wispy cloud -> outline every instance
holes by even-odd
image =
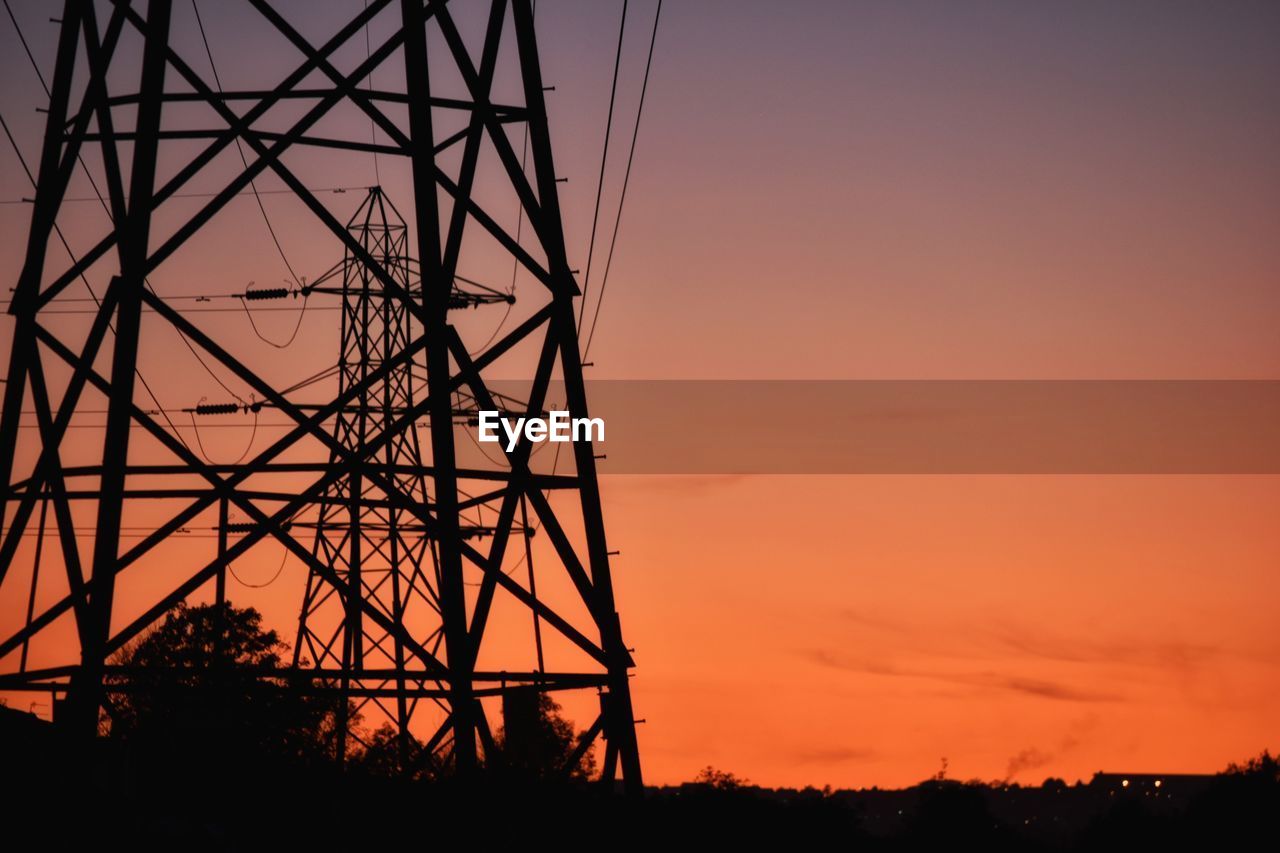
[[[1192,668],[1228,654],[1224,648],[1218,645],[1163,639],[1146,641],[1127,639],[1106,639],[1084,636],[1067,637],[1057,636],[1013,622],[1006,622],[986,628],[987,635],[999,646],[1023,655],[1057,661],[1075,663],[1095,663],[1100,662],[1179,669]]]
[[[1010,656],[1067,664],[1102,664],[1112,667],[1155,670],[1192,680],[1196,673],[1232,660],[1275,665],[1279,651],[1235,648],[1219,643],[1181,640],[1174,629],[1141,637],[1112,630],[1106,633],[1083,628],[1074,632],[1053,631],[1008,612],[986,613],[940,624],[935,618],[926,622],[845,608],[835,612],[839,623],[855,631],[860,644],[892,641],[893,648],[899,651],[907,649],[939,659],[1008,660]],[[946,636],[946,642],[939,642],[938,636]]]
[[[983,689],[1003,690],[1052,700],[1078,702],[1104,702],[1117,701],[1123,698],[1120,694],[1078,687],[1070,684],[988,670],[971,672],[943,670],[901,666],[884,662],[866,660],[823,649],[811,649],[800,652],[801,656],[816,664],[842,670],[878,676],[923,679],[933,680]]]
[[[968,683],[980,684],[985,682],[989,686],[994,686],[1017,692],[1056,700],[1086,702],[1104,702],[1121,700],[1122,696],[1115,693],[1077,688],[1072,686],[1044,680],[1013,676],[1005,676],[994,673],[983,673],[968,680]]]

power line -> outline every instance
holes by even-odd
[[[177,428],[163,411],[163,407],[158,398],[139,370],[135,366],[135,374],[150,398],[162,415],[178,441],[187,446]],[[23,170],[34,188],[36,182],[9,127],[0,113],[0,125],[3,129]],[[65,237],[59,225],[55,222],[53,227],[64,249],[74,265],[80,262]],[[100,307],[100,302],[83,271],[79,276],[94,302]],[[108,322],[108,327],[114,335],[114,325]],[[5,7],[9,8],[8,0],[4,0]],[[10,18],[17,25],[9,9]],[[40,83],[44,84],[42,76]]]
[[[255,179],[250,179],[249,184],[271,238],[286,268],[296,284],[301,287],[302,283],[293,268],[280,242],[256,187]],[[202,41],[219,94],[223,91],[221,82],[213,57],[199,10],[197,0],[192,0],[192,6]],[[241,162],[247,170],[249,166],[240,140],[238,136],[234,140]]]
[[[592,262],[602,196],[617,88],[622,48],[624,40],[628,0],[624,0],[619,31],[611,89],[597,190],[595,201],[592,226],[588,249],[588,255],[577,324],[577,329],[581,330],[588,295]]]
[[[4,0],[4,5],[30,63],[47,98],[51,98],[51,91],[30,48],[23,32],[11,8],[8,0]],[[76,159],[94,192],[96,199],[107,214],[109,221],[111,218],[111,212],[104,199],[101,191],[78,150]],[[24,158],[10,134],[10,140],[20,160]],[[31,172],[27,169],[24,162],[24,168],[34,188],[36,184]],[[73,254],[73,263],[77,262]],[[85,279],[86,287],[89,283]]]
[[[510,299],[503,316],[488,339],[473,352],[469,351],[469,355],[473,357],[489,347],[501,332],[510,316],[514,303],[514,299]],[[521,175],[527,177],[527,159],[529,143],[529,125],[525,121],[522,138]],[[524,206],[522,201],[517,197],[517,226],[515,236],[515,243],[520,246],[524,217]],[[514,297],[520,263],[518,258],[513,258],[511,280],[508,292],[509,296]],[[536,0],[532,6],[532,11],[536,16]]]
[[[4,0],[4,6],[13,25],[26,54],[47,96],[49,89],[22,31],[10,6],[8,0]]]
[[[253,428],[255,424],[206,424],[200,429],[236,429]],[[66,430],[78,429],[92,429],[103,430],[107,427],[105,423],[97,424],[84,424],[70,423],[65,426]],[[294,428],[298,426],[298,422],[282,422],[278,423],[260,423],[255,426],[263,429],[272,428]],[[40,429],[39,424],[19,424],[16,428],[27,430]],[[146,425],[142,423],[130,423],[129,429],[145,429]]]
[[[616,243],[632,167],[650,74],[662,4],[662,0],[658,0],[651,37],[633,133],[612,236],[601,281],[600,290],[582,358],[585,360],[589,352],[597,325]]]
[[[241,299],[241,305],[255,334],[260,340],[277,349],[285,349],[292,345],[297,336],[308,308],[309,294],[304,292],[302,307],[298,311],[297,321],[289,338],[283,343],[278,343],[264,336],[258,328],[253,317],[253,312],[249,307],[247,299]],[[335,311],[341,306],[334,306]],[[258,310],[274,310],[272,309],[254,309]],[[293,310],[291,309],[273,309],[277,310]]]
[[[272,577],[265,582],[256,584],[245,582],[234,569],[234,560],[227,563],[226,567],[233,578],[243,586],[253,589],[259,589],[267,587],[271,585],[279,578],[288,559],[290,552],[287,546],[285,546],[280,565]]]
[[[198,294],[176,295],[166,296],[164,301],[169,302],[181,300],[193,300],[197,302],[210,301],[214,299],[241,299],[246,294],[240,293]],[[56,300],[57,304],[90,302],[95,300],[82,297],[60,297]],[[0,306],[12,304],[12,300],[0,299]],[[181,309],[185,311],[197,309]]]
[[[65,310],[44,310],[39,314],[43,318],[51,316],[88,316],[95,315],[99,312],[89,309],[69,309]],[[191,308],[180,311],[183,317],[194,314],[215,313],[230,313],[241,314],[241,308]],[[256,308],[255,313],[272,313],[293,312],[299,309],[289,308]],[[339,306],[316,306],[308,308],[310,312],[323,311],[327,312],[344,310]],[[155,313],[153,308],[143,307],[143,313]],[[271,341],[264,338],[264,342],[274,345]],[[276,346],[283,348],[288,344]]]
[[[364,34],[366,45],[366,61],[371,61],[371,48],[369,23],[367,19],[364,25]],[[374,167],[376,184],[381,187],[380,169],[376,147],[371,153]],[[372,115],[370,115],[370,138],[372,144],[377,145],[376,123]],[[367,80],[367,89],[371,94],[374,89],[373,79],[374,69],[370,68]],[[367,14],[368,6],[368,0],[364,0],[364,8]]]
[[[256,438],[258,423],[258,412],[254,409],[253,416],[252,432],[241,455],[232,462],[215,462],[209,455],[205,449],[200,434],[199,427],[196,421],[194,412],[189,412],[193,432],[201,454],[209,464],[216,464],[237,465],[244,461],[251,449]]]
[[[343,194],[350,191],[367,190],[366,186],[341,186],[306,188],[309,193],[316,194],[326,193]],[[188,192],[184,193],[174,193],[167,197],[173,199],[185,199],[212,198],[222,194],[215,192]],[[293,195],[294,191],[290,189],[257,189],[256,194],[261,195]],[[91,203],[101,201],[97,197],[70,197],[62,199],[60,203]],[[19,199],[0,199],[0,205],[32,204],[32,199],[21,198]],[[234,194],[234,197],[247,197],[255,195],[254,191],[241,191]],[[125,201],[129,200],[126,194]]]
[[[21,28],[7,0],[3,0],[6,10],[44,92],[47,98],[51,98],[50,90],[29,47]],[[101,191],[81,155],[77,152],[77,160],[113,228],[115,224],[111,211],[103,197]],[[177,329],[180,338],[206,372],[228,393],[241,399],[224,384],[199,355],[183,333]],[[14,137],[5,123],[4,130],[33,188],[38,189],[37,184]],[[140,371],[135,367],[134,373],[154,404],[163,414],[164,408]],[[73,264],[79,266],[79,260],[70,247],[58,224],[54,222],[53,227]],[[100,301],[83,271],[79,276],[94,302],[100,306]],[[191,450],[172,421],[164,414],[166,422],[177,439],[186,449]],[[144,284],[155,293],[149,281],[144,277]],[[108,328],[115,334],[114,324],[109,323]]]

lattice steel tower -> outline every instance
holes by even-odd
[[[579,744],[605,737],[603,776],[637,791],[642,784],[629,687],[630,658],[615,605],[593,447],[575,442],[557,472],[537,468],[526,441],[489,466],[464,461],[458,443],[476,409],[542,413],[553,379],[563,383],[563,405],[575,418],[588,416],[573,306],[579,290],[567,259],[531,0],[485,1],[482,25],[466,37],[452,14],[458,0],[373,0],[318,43],[267,0],[245,0],[252,22],[295,50],[296,61],[273,85],[236,89],[202,73],[170,0],[102,4],[65,0],[25,259],[11,305],[14,333],[0,419],[0,599],[22,601],[21,625],[0,630],[0,691],[46,691],[60,699],[60,720],[75,731],[93,732],[131,674],[112,657],[183,599],[225,600],[228,567],[271,540],[284,547],[304,590],[293,665],[263,679],[283,678],[376,705],[403,732],[414,726],[440,769],[466,773],[494,748],[491,717],[504,700],[533,691],[591,690],[599,694],[599,712]],[[227,205],[266,173],[276,176],[326,233],[342,262],[295,293],[340,301],[340,355],[331,382],[295,381],[238,336],[199,320],[171,267],[227,213]],[[188,402],[191,418],[251,409],[283,418],[282,431],[234,464],[213,463],[191,448],[145,382],[154,336],[183,343],[248,394],[250,405]],[[320,196],[297,174],[294,157],[376,155],[407,164],[408,184],[391,193],[409,215],[407,227],[381,190],[373,188],[352,213],[345,196]],[[486,341],[452,320],[449,312],[512,299],[463,276],[470,261],[498,257],[526,274],[512,327]],[[68,222],[68,185],[82,168],[103,186],[110,220],[67,265],[51,254]],[[492,637],[498,609],[521,612],[532,638]],[[511,375],[514,363],[533,373],[526,395],[497,395],[493,375]],[[70,302],[85,303],[85,289],[96,303],[86,323],[70,324],[53,317]],[[106,415],[91,442],[67,429],[86,410]],[[207,550],[180,537],[201,527],[213,531]],[[541,550],[535,582],[531,535],[536,528]]]
[[[334,668],[343,673],[392,668],[396,674],[396,726],[401,731],[409,731],[410,704],[404,688],[405,650],[398,636],[376,628],[377,636],[367,636],[360,601],[370,600],[396,624],[405,624],[406,609],[425,604],[438,608],[438,576],[427,578],[422,569],[431,544],[425,526],[389,500],[380,488],[354,467],[325,491],[315,522],[314,557],[331,570],[346,592],[344,597],[313,567],[308,574],[294,650],[294,666],[299,666],[306,655],[318,667]],[[357,388],[355,397],[335,414],[333,436],[345,451],[381,461],[383,474],[400,493],[425,506],[430,502],[427,480],[420,468],[422,459],[416,430],[411,426],[392,435],[376,453],[368,453],[369,442],[413,406],[412,362],[395,360],[411,343],[410,315],[404,303],[388,291],[369,266],[349,252],[335,273],[341,275],[341,341],[338,366],[338,395]],[[373,189],[347,225],[366,253],[407,293],[411,292],[406,226],[378,188]],[[376,380],[369,377],[385,364],[397,365]],[[344,674],[340,689],[349,695],[351,680]],[[329,464],[342,465],[341,454],[332,452]]]

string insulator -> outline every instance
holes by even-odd
[[[198,404],[195,408],[195,413],[201,415],[233,414],[240,409],[239,405],[232,403],[225,403],[223,404]]]
[[[229,533],[249,533],[255,531],[260,525],[256,522],[229,522],[222,528]],[[288,530],[291,528],[291,522],[286,521],[280,524],[281,529]]]
[[[268,288],[252,290],[247,290],[243,295],[244,300],[260,300],[284,298],[290,294],[288,288],[280,287],[282,288]]]

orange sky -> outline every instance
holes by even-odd
[[[592,354],[596,377],[825,378],[1274,378],[1280,375],[1280,246],[1273,236],[1280,213],[1278,12],[1264,4],[1124,3],[1035,11],[1018,4],[838,3],[667,3],[619,249]],[[634,683],[647,781],[680,782],[708,763],[768,785],[900,786],[935,773],[944,755],[955,777],[1076,778],[1097,770],[1210,771],[1279,744],[1273,719],[1280,693],[1277,637],[1280,480],[1274,477],[706,477],[609,476],[602,483],[623,624],[639,665]],[[611,4],[543,1],[539,11],[556,146],[576,267],[584,263],[617,13]],[[250,280],[272,286],[286,274],[244,199],[154,278],[164,293],[237,292]],[[29,159],[39,150],[38,87],[7,21],[1,26],[0,107]],[[143,343],[158,393],[177,407],[222,394],[169,336]],[[336,349],[332,315],[310,314],[290,352],[244,343],[282,377],[299,376]],[[288,251],[312,276],[337,260],[296,203],[265,197]],[[232,16],[210,24],[214,53],[244,52],[222,72],[243,82],[294,62],[292,56],[237,37]],[[231,585],[234,601],[259,604],[288,635],[302,570],[292,564],[280,584],[261,592]],[[12,284],[20,264],[29,206],[0,205],[0,276]],[[371,162],[302,158],[298,170],[315,186],[369,184]],[[46,68],[55,33],[34,1],[13,4]],[[633,29],[620,112],[631,116],[643,38]],[[0,153],[0,199],[30,195],[14,157]],[[101,213],[84,204],[67,227],[81,249]],[[213,458],[235,458],[245,434],[204,435]],[[267,551],[240,567],[246,580],[269,577],[281,553]],[[243,316],[207,315],[207,328],[249,339]],[[0,598],[0,635],[16,626],[22,607],[9,589]],[[498,318],[478,311],[457,321],[483,340]],[[405,170],[383,159],[383,182],[394,200]],[[477,277],[510,275],[505,263],[478,258]],[[341,219],[359,200],[349,194],[325,196]],[[286,339],[294,318],[280,314],[263,331]],[[8,344],[13,321],[1,319],[0,343]]]
[[[1280,591],[1274,566],[1280,539],[1272,517],[1280,486],[1274,477],[619,477],[607,481],[612,540],[623,552],[617,571],[621,595],[659,605],[628,610],[626,626],[641,652],[637,685],[648,766],[661,778],[685,778],[707,761],[771,784],[908,785],[936,771],[943,755],[958,777],[1004,778],[1015,755],[1034,749],[1037,763],[1015,778],[1036,783],[1050,773],[1071,779],[1104,768],[1203,772],[1274,743],[1272,710],[1280,697],[1279,656],[1271,605]]]

